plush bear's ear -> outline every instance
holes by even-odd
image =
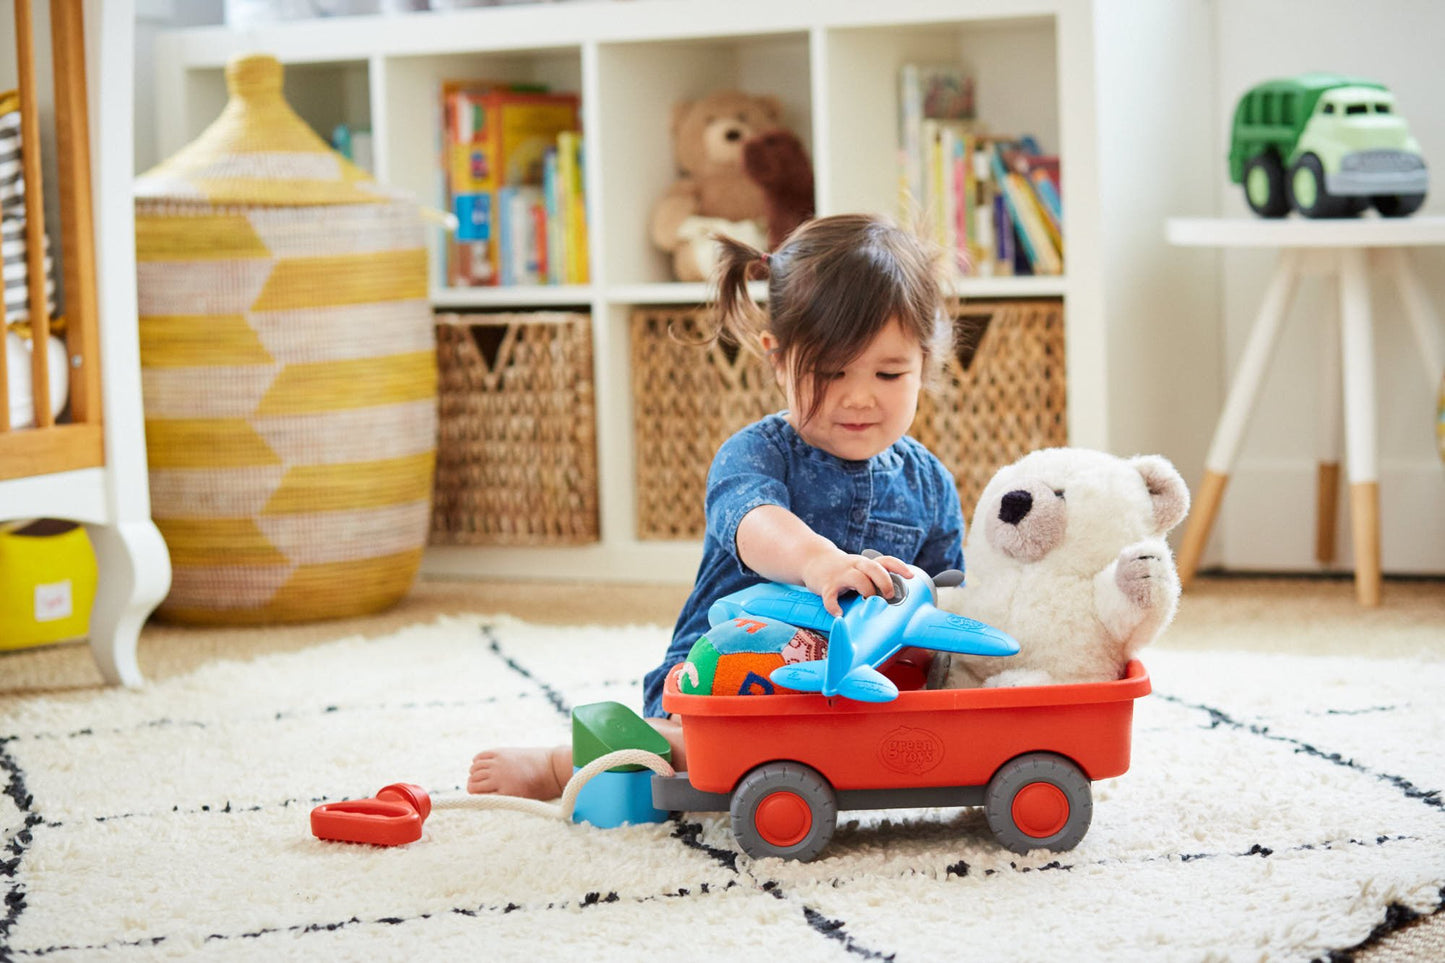
[[[775,95],[757,95],[754,99],[769,121],[776,123],[780,121],[782,114],[782,103]]]
[[[1153,503],[1156,534],[1162,536],[1182,521],[1189,511],[1190,496],[1183,478],[1168,459],[1158,455],[1146,455],[1130,458],[1130,463],[1142,476]]]
[[[693,105],[693,101],[680,101],[675,103],[672,108],[670,127],[670,132],[673,140],[675,141],[687,116]]]

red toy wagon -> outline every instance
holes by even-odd
[[[869,703],[811,693],[758,696],[689,695],[679,690],[680,665],[668,676],[662,706],[681,719],[685,735],[688,772],[653,779],[653,805],[664,811],[730,811],[734,836],[747,854],[811,860],[825,848],[833,833],[838,810],[966,806],[984,806],[989,827],[1002,845],[1019,853],[1035,848],[1069,850],[1085,836],[1092,817],[1091,781],[1120,775],[1129,769],[1133,700],[1150,693],[1150,680],[1141,662],[1131,661],[1122,679],[1103,683],[979,689],[904,689],[893,702]]]

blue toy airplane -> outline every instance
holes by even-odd
[[[984,623],[937,609],[935,584],[945,587],[960,584],[963,574],[951,569],[933,578],[914,566],[912,580],[893,575],[894,597],[888,601],[877,595],[865,598],[855,595],[842,602],[843,616],[835,617],[826,611],[819,596],[800,586],[764,582],[721,598],[709,609],[710,625],[745,615],[775,619],[828,634],[828,647],[825,659],[783,665],[769,674],[773,683],[799,691],[815,691],[827,696],[841,695],[858,701],[886,702],[899,696],[896,685],[876,669],[906,645],[953,653],[998,656],[1016,655],[1020,646],[1010,635]]]

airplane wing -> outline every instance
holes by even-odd
[[[724,620],[734,618],[745,613],[759,617],[776,619],[792,625],[826,633],[832,632],[835,617],[826,611],[819,596],[802,587],[775,583],[763,582],[718,599],[709,610],[709,623],[715,625]]]
[[[1019,652],[1020,645],[1012,636],[990,625],[967,617],[932,608],[919,611],[910,624],[905,644],[953,653],[994,656],[1009,656]]]

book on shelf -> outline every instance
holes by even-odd
[[[564,131],[557,138],[557,206],[562,239],[560,247],[562,284],[584,284],[590,281],[587,220],[585,197],[585,168],[584,139],[580,132]]]
[[[447,283],[458,286],[544,283],[553,277],[552,258],[547,257],[551,234],[563,228],[552,218],[544,195],[548,152],[556,152],[564,135],[579,139],[580,117],[577,95],[545,92],[534,87],[510,87],[476,81],[451,81],[443,84],[443,154],[448,208],[456,215],[459,227],[448,248]]]
[[[992,161],[994,179],[1004,200],[1007,215],[1014,226],[1019,245],[1025,256],[1030,273],[1042,275],[1058,275],[1063,273],[1062,259],[1056,241],[1052,238],[1046,225],[1046,218],[1031,180],[1026,176],[1027,162],[1022,155],[1022,149],[1005,141],[998,141],[993,144]]]
[[[1059,186],[1059,157],[1044,154],[1032,136],[1010,138],[987,134],[975,116],[973,80],[961,65],[904,64],[899,70],[899,184],[902,216],[909,222],[919,218],[949,255],[956,273],[983,275],[1025,274],[1058,275],[1063,271],[1063,214]]]
[[[925,158],[922,211],[936,241],[948,251],[958,274],[984,276],[1019,274],[1058,275],[1063,273],[1063,210],[1058,188],[1059,157],[1042,154],[1031,138],[1013,139],[980,133],[972,122],[925,119],[920,126],[920,144]]]
[[[974,89],[972,77],[960,65],[906,63],[899,70],[899,106],[900,188],[904,195],[902,201],[905,212],[915,209],[930,212],[927,186],[931,165],[924,121],[971,122],[974,117]]]
[[[925,206],[923,213],[936,241],[948,251],[967,252],[969,233],[967,182],[967,155],[972,132],[970,124],[965,121],[926,119],[921,123],[921,136],[926,162],[926,172],[921,199]]]

